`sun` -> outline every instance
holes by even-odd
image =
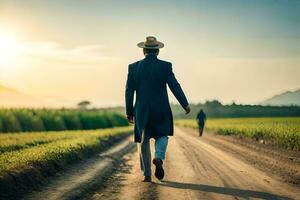
[[[18,42],[16,37],[14,33],[7,30],[3,29],[0,28],[0,67],[8,67],[16,62],[18,54],[19,54],[21,49],[21,45]]]

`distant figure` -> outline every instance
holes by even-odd
[[[203,134],[203,132],[205,124],[206,119],[206,115],[203,111],[202,108],[197,115],[197,121],[199,129],[199,136],[201,137]]]
[[[134,138],[136,143],[141,143],[141,145],[138,144],[141,166],[144,176],[144,182],[151,182],[151,156],[149,140],[154,137],[155,141],[155,155],[152,163],[156,166],[155,175],[158,179],[163,179],[164,176],[163,161],[165,157],[168,141],[168,136],[173,136],[173,118],[169,102],[167,90],[167,84],[185,111],[187,115],[190,111],[189,104],[183,91],[180,85],[177,81],[172,70],[172,63],[157,59],[157,56],[160,48],[164,47],[164,44],[158,41],[152,36],[147,37],[145,42],[138,43],[138,47],[143,48],[143,52],[146,58],[129,65],[128,70],[128,74],[126,86],[126,110],[127,118],[130,123],[134,123]],[[136,97],[135,106],[133,106],[134,94],[136,91]]]

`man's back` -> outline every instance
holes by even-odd
[[[155,55],[149,55],[144,59],[133,64],[132,66],[135,73],[134,77],[136,81],[136,94],[137,102],[149,105],[147,106],[152,106],[156,107],[156,108],[162,104],[168,103],[167,88],[168,74],[171,69],[171,63],[159,60]]]
[[[146,49],[143,50],[146,51],[144,59],[129,65],[128,72],[128,76],[126,86],[126,113],[131,119],[134,115],[135,121],[135,141],[137,142],[141,141],[141,133],[144,131],[150,133],[150,137],[157,138],[170,135],[173,135],[173,118],[169,102],[167,90],[167,84],[177,99],[184,109],[189,109],[187,100],[184,93],[176,79],[172,70],[172,63],[160,60],[157,58],[158,50],[156,54],[150,50]],[[136,99],[135,104],[133,107],[134,93],[136,93]]]

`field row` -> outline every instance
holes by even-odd
[[[117,113],[111,112],[106,112],[99,110],[90,110],[68,109],[0,109],[0,132],[21,132],[44,131],[74,130],[85,130],[101,128],[108,128],[118,126],[123,126],[128,125],[127,121],[124,116]]]
[[[65,162],[69,162],[78,159],[78,152],[92,150],[100,146],[102,142],[107,140],[111,137],[117,137],[132,131],[132,127],[122,127],[118,128],[115,128],[99,130],[79,131],[49,132],[21,134],[0,134],[0,177],[4,174],[11,171],[22,171],[28,169],[37,164],[45,164],[48,162],[61,160]]]
[[[207,131],[223,135],[234,135],[253,138],[257,140],[261,140],[262,139],[289,149],[300,150],[300,120],[299,116],[294,118],[241,118],[219,119],[208,119],[205,127]],[[179,120],[175,122],[177,125],[190,127],[197,128],[196,120]]]

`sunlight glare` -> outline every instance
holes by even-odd
[[[0,28],[0,64],[1,68],[6,67],[8,67],[14,64],[21,49],[21,45],[19,45],[15,35],[14,34],[14,33],[8,31]]]

